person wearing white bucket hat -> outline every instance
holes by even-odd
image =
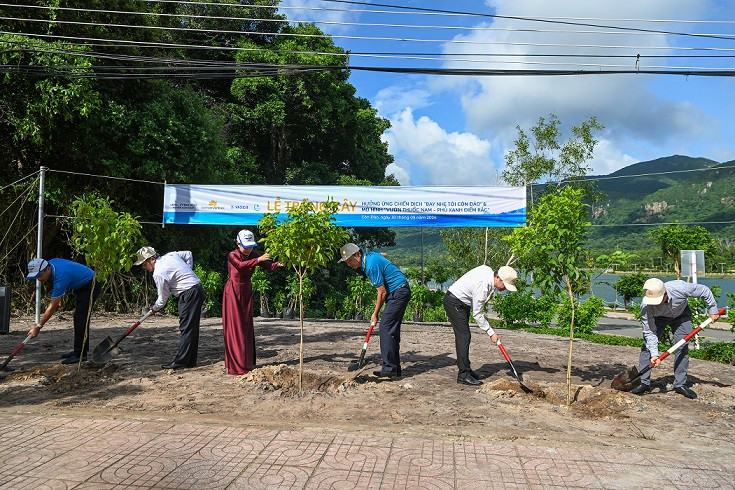
[[[499,340],[497,333],[493,330],[484,314],[485,306],[496,290],[516,291],[515,282],[517,278],[517,273],[511,266],[501,266],[496,273],[490,266],[482,265],[467,272],[449,287],[443,301],[444,307],[454,332],[458,371],[457,383],[475,386],[480,385],[482,376],[470,368],[469,351],[471,336],[469,324],[469,318],[471,310],[478,326],[489,335],[492,342],[497,344]]]
[[[62,299],[67,290],[71,289],[75,292],[76,305],[73,316],[74,322],[74,343],[73,350],[61,356],[63,364],[71,364],[78,363],[80,357],[85,361],[90,340],[84,341],[85,333],[90,321],[89,316],[90,301],[92,305],[99,295],[101,288],[101,283],[96,283],[92,292],[92,284],[95,273],[92,269],[82,264],[64,259],[54,258],[47,261],[41,258],[29,261],[27,280],[35,279],[44,282],[51,281],[53,285],[49,306],[41,316],[38,324],[29,331],[29,335],[33,338],[38,334],[41,328],[53,315],[62,304]]]
[[[239,232],[235,238],[236,248],[229,253],[227,258],[229,278],[224,288],[222,303],[222,319],[223,329],[225,366],[229,374],[234,375],[246,374],[256,366],[256,356],[252,304],[253,299],[251,278],[257,267],[272,271],[283,264],[272,261],[269,255],[255,250],[257,243],[252,232],[245,229]]]
[[[649,366],[656,367],[660,365],[658,346],[666,326],[670,326],[676,343],[692,331],[692,313],[688,303],[688,298],[702,298],[706,304],[709,317],[714,321],[719,318],[716,302],[711,290],[704,285],[689,283],[679,280],[664,282],[657,278],[650,278],[644,283],[641,310],[641,318],[644,342],[639,358],[639,372]],[[674,368],[674,391],[688,398],[697,398],[696,393],[686,386],[689,358],[688,345],[684,345],[675,355]],[[641,396],[651,390],[650,370],[641,377],[641,384],[630,392]]]
[[[134,265],[140,265],[146,270],[153,273],[153,277],[158,293],[158,297],[155,303],[150,307],[152,313],[156,313],[164,308],[170,296],[178,297],[178,304],[180,339],[177,354],[172,362],[162,365],[162,369],[176,369],[193,367],[197,365],[199,335],[201,311],[205,296],[200,280],[193,271],[193,254],[189,251],[181,251],[171,252],[161,256],[157,253],[153,247],[142,247],[137,251],[138,259]]]

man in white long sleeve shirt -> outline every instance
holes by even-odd
[[[454,331],[457,357],[457,365],[459,370],[457,382],[461,384],[474,385],[483,384],[478,380],[482,377],[470,369],[469,348],[471,337],[469,325],[469,316],[471,310],[475,320],[480,328],[489,335],[493,342],[497,343],[499,339],[487,320],[484,313],[485,306],[496,290],[516,291],[515,282],[517,278],[517,272],[509,266],[501,266],[496,273],[489,266],[481,265],[467,272],[450,286],[444,298],[444,307]]]
[[[656,367],[660,364],[658,344],[666,326],[670,326],[676,343],[692,331],[692,313],[687,301],[689,297],[703,299],[707,306],[708,315],[714,321],[719,318],[716,302],[711,290],[704,285],[689,283],[679,280],[670,281],[666,283],[656,278],[649,278],[644,285],[644,294],[641,306],[641,314],[644,343],[639,358],[639,371],[649,366]],[[688,398],[697,398],[696,393],[686,386],[689,357],[688,345],[684,345],[675,355],[674,368],[674,391]],[[641,384],[631,392],[640,395],[651,391],[650,371],[641,377]]]
[[[192,367],[196,366],[197,360],[201,311],[205,296],[200,280],[193,271],[193,254],[189,251],[183,251],[171,252],[162,256],[158,255],[153,247],[143,247],[137,252],[138,260],[134,265],[141,265],[146,270],[153,273],[153,278],[157,287],[158,297],[151,310],[154,314],[164,308],[170,296],[178,297],[179,327],[181,333],[178,351],[173,361],[162,366],[163,369],[176,369]]]

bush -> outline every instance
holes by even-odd
[[[528,318],[531,322],[539,323],[543,328],[549,328],[556,315],[559,308],[558,297],[551,295],[543,295],[534,301],[530,310]]]
[[[690,349],[690,356],[700,359],[728,364],[735,365],[735,342],[719,342],[715,343],[705,342],[699,350]]]
[[[585,301],[577,305],[575,309],[574,328],[575,334],[591,334],[598,321],[605,313],[604,302],[601,298],[592,296]],[[572,310],[570,301],[567,296],[559,310],[557,323],[558,327],[568,332],[571,327],[571,320]]]
[[[210,316],[220,316],[221,312],[223,288],[223,281],[221,273],[214,271],[208,271],[198,265],[195,265],[194,272],[200,280],[205,293],[205,299],[204,306],[208,311]]]
[[[423,320],[426,322],[449,322],[446,312],[443,306],[436,306],[429,308],[425,309],[423,315]]]
[[[491,299],[492,309],[499,315],[502,327],[509,327],[515,325],[522,325],[527,323],[529,319],[529,314],[533,309],[534,302],[535,302],[532,290],[518,288],[518,291],[511,293],[497,294]]]

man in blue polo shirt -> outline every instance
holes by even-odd
[[[94,303],[100,292],[101,285],[97,282],[92,292],[92,284],[95,274],[93,270],[81,264],[60,258],[55,258],[48,261],[40,258],[29,261],[27,280],[35,279],[44,282],[51,281],[53,285],[50,304],[46,310],[41,316],[38,324],[29,331],[29,335],[33,338],[37,335],[42,327],[51,317],[62,304],[62,298],[68,289],[74,290],[76,298],[76,305],[73,317],[74,323],[74,346],[73,350],[61,356],[63,364],[73,364],[78,362],[81,356],[85,361],[89,344],[89,338],[84,343],[85,331],[89,325],[89,318],[90,302]]]
[[[385,305],[379,327],[379,331],[382,362],[382,369],[373,373],[377,377],[396,378],[401,376],[399,345],[400,341],[400,330],[403,317],[411,296],[411,291],[406,278],[398,268],[381,254],[373,252],[363,254],[359,247],[353,243],[347,243],[340,250],[341,257],[339,262],[344,262],[353,269],[361,268],[377,291],[377,296],[374,311],[371,316],[371,323],[377,324],[381,308]]]

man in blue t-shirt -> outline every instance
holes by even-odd
[[[399,268],[379,253],[371,252],[365,254],[353,243],[347,243],[340,250],[341,257],[339,262],[344,262],[353,269],[361,269],[365,274],[377,291],[377,296],[374,311],[371,316],[371,323],[377,324],[381,308],[385,305],[379,327],[379,331],[382,362],[382,369],[373,373],[377,377],[394,378],[401,376],[399,345],[400,341],[400,330],[403,317],[411,296],[411,291],[406,278]]]
[[[92,305],[100,293],[101,285],[97,283],[92,292],[92,284],[95,274],[93,270],[81,264],[64,259],[56,258],[47,261],[41,258],[29,261],[27,280],[35,279],[44,282],[51,281],[53,285],[50,304],[46,310],[41,316],[38,324],[29,331],[29,335],[33,338],[37,335],[42,327],[51,317],[62,304],[62,298],[68,289],[74,290],[76,298],[76,305],[73,317],[74,321],[74,346],[73,350],[61,356],[63,364],[73,364],[79,362],[80,356],[85,361],[89,344],[88,335],[85,343],[85,331],[89,325],[90,301]]]

